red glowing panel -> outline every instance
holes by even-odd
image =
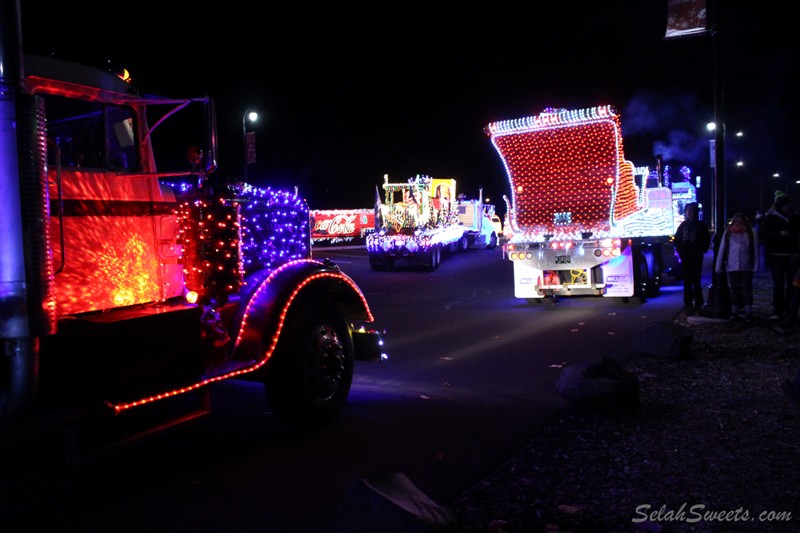
[[[84,220],[66,220],[64,226],[66,234],[65,246],[70,252],[64,270],[55,277],[58,310],[60,314],[66,314],[117,307],[158,300],[160,296],[158,283],[158,264],[153,254],[145,253],[149,243],[144,241],[150,229],[111,218],[99,217],[90,217]]]
[[[108,309],[163,300],[183,293],[182,268],[179,262],[180,250],[175,241],[177,234],[177,216],[171,213],[169,198],[163,195],[157,183],[150,183],[145,179],[129,176],[122,177],[94,172],[63,172],[63,202],[51,201],[51,237],[53,242],[54,284],[57,313],[61,315]],[[51,198],[57,198],[51,188]],[[61,238],[64,242],[62,256]]]
[[[636,195],[632,165],[625,161],[618,115],[612,115],[601,119],[569,122],[535,127],[495,136],[493,142],[505,163],[515,196],[516,222],[523,228],[537,227],[552,231],[609,231],[610,221],[623,219],[637,210]]]

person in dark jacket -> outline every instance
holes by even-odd
[[[786,316],[781,320],[772,329],[777,332],[783,334],[789,333],[796,325],[800,311],[800,253],[794,255],[790,261],[790,269],[794,272],[792,284],[792,295]]]
[[[690,315],[695,313],[699,314],[705,302],[701,282],[704,255],[708,251],[711,239],[709,227],[703,220],[699,219],[699,205],[695,201],[686,205],[684,209],[684,219],[678,227],[675,234],[674,244],[680,258],[684,284],[684,300],[685,312]]]
[[[773,310],[769,320],[777,320],[786,318],[792,294],[794,271],[791,265],[792,257],[800,251],[799,232],[792,199],[781,190],[775,192],[774,203],[764,216],[759,226],[759,240],[764,243],[765,261],[771,274],[773,285],[772,306]]]

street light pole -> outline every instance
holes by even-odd
[[[720,37],[718,28],[713,23],[711,32],[713,61],[714,85],[714,121],[715,125],[714,154],[714,223],[713,256],[711,265],[712,275],[712,282],[709,287],[706,305],[703,310],[703,315],[714,318],[728,318],[731,313],[731,304],[728,284],[725,273],[717,273],[715,267],[727,218],[726,208],[727,204],[725,187],[726,183],[725,168],[725,125],[723,107],[723,84],[721,72],[720,51]]]
[[[245,111],[242,120],[243,144],[243,152],[244,156],[243,161],[243,181],[247,182],[248,177],[247,174],[249,159],[249,145],[247,135],[247,120],[254,122],[258,120],[258,113],[250,109]]]

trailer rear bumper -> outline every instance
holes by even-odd
[[[592,248],[585,248],[566,254],[562,251],[540,246],[523,253],[513,253],[506,255],[513,262],[515,297],[522,299],[531,299],[555,296],[576,296],[631,297],[635,291],[633,264],[633,248],[629,246],[621,249],[618,255],[610,256],[595,254]]]

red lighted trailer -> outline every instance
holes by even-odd
[[[627,299],[634,296],[642,299],[659,294],[665,258],[672,253],[672,238],[676,225],[672,190],[657,177],[654,183],[645,176],[638,180],[635,166],[625,158],[619,115],[610,105],[578,110],[548,109],[536,116],[490,123],[485,130],[505,166],[510,185],[511,197],[508,208],[506,230],[511,236],[504,246],[504,255],[513,262],[515,297],[534,302],[566,295],[591,295]]]

